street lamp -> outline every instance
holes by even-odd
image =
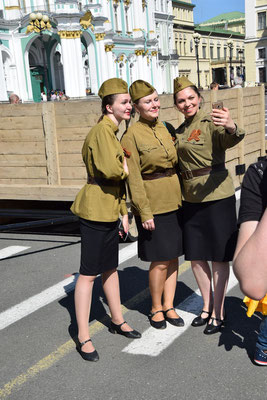
[[[232,81],[231,77],[232,73],[232,54],[233,48],[234,44],[233,46],[233,42],[230,38],[227,42],[227,45],[229,49],[230,53],[230,58],[229,56],[230,62],[230,85],[232,88]]]
[[[198,84],[198,88],[200,88],[200,78],[199,74],[200,76],[199,65],[199,57],[198,48],[200,41],[201,35],[197,32],[196,31],[193,35],[193,37],[195,44],[196,55],[197,67]]]
[[[240,73],[242,76],[243,77],[242,63],[243,59],[244,50],[243,49],[239,49],[238,52],[238,53],[240,57]]]
[[[43,59],[44,75],[44,81],[47,92],[47,100],[50,101],[49,87],[48,80],[47,66],[45,53],[45,49],[43,37],[43,31],[51,28],[51,27],[48,15],[43,15],[43,14],[39,12],[37,13],[31,13],[29,17],[30,21],[30,25],[28,27],[27,31],[32,31],[34,30],[35,32],[40,34],[40,38],[42,45],[42,55]]]

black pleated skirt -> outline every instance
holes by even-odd
[[[201,260],[223,262],[232,261],[236,245],[237,237],[237,227],[236,204],[235,195],[231,197],[219,200],[200,203],[195,203],[183,202],[182,211],[183,209],[183,228],[184,240],[185,260]]]
[[[181,213],[180,209],[171,212],[154,215],[155,230],[151,231],[145,230],[142,225],[141,219],[139,216],[135,216],[136,224],[138,232],[138,257],[144,261],[168,261],[182,255],[183,253],[182,224]]]
[[[81,253],[80,274],[90,276],[95,276],[109,270],[117,268],[118,264],[119,237],[118,230],[119,221],[113,222],[99,222],[91,221],[80,218],[81,248]]]

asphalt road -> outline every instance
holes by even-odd
[[[198,293],[194,293],[197,287],[188,263],[180,259],[182,266],[175,301],[178,311],[186,319],[186,327],[182,330],[169,325],[165,331],[158,331],[150,327],[147,317],[150,307],[148,287],[148,263],[142,263],[135,255],[135,243],[120,244],[121,263],[119,269],[123,310],[126,320],[144,335],[139,343],[118,335],[108,333],[109,316],[99,277],[95,283],[90,321],[92,340],[100,355],[99,363],[90,363],[83,360],[75,349],[74,338],[77,333],[73,300],[73,281],[79,268],[80,240],[79,235],[60,235],[26,234],[21,233],[0,233],[0,266],[1,270],[0,293],[0,319],[1,339],[0,343],[1,365],[0,399],[91,400],[115,400],[210,399],[261,400],[266,397],[266,369],[253,364],[253,356],[256,337],[261,319],[260,313],[248,319],[242,302],[243,296],[233,279],[226,300],[227,325],[220,333],[210,336],[203,335],[203,328],[194,328],[189,325],[202,303]]]

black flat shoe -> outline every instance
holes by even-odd
[[[208,312],[204,310],[202,310],[200,314],[195,318],[193,320],[191,324],[191,326],[196,327],[202,326],[206,324],[209,320],[211,316],[211,312]],[[206,318],[202,318],[201,315],[203,313],[209,314],[208,315]]]
[[[123,331],[121,328],[122,325],[127,323],[126,322],[126,321],[118,325],[114,324],[111,320],[110,328],[109,326],[109,332],[114,334],[117,333],[122,335],[130,339],[136,339],[141,338],[141,334],[137,331],[136,330],[128,331]]]
[[[180,327],[184,326],[184,321],[181,317],[175,318],[173,318],[167,317],[167,313],[171,310],[175,310],[175,308],[173,307],[171,308],[167,309],[169,310],[164,311],[164,316],[166,321],[175,326]]]
[[[149,321],[151,326],[156,329],[165,329],[167,326],[165,319],[164,319],[160,321],[156,321],[152,320],[152,317],[158,313],[161,312],[164,316],[164,311],[162,310],[160,310],[153,313],[151,311],[148,316]]]
[[[99,356],[96,350],[92,351],[94,352],[87,353],[89,352],[84,352],[81,350],[82,346],[86,344],[88,342],[92,340],[90,339],[88,339],[80,343],[79,340],[76,348],[77,350],[80,354],[84,360],[89,361],[95,362],[99,360]]]
[[[207,335],[215,334],[216,333],[220,331],[222,326],[224,325],[224,320],[219,319],[212,317],[211,318],[211,323],[207,324],[207,325],[203,333]],[[215,326],[214,323],[215,319],[218,323],[219,324]]]

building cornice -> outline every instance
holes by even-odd
[[[160,19],[165,21],[168,20],[166,21],[170,21],[172,22],[175,17],[176,16],[164,13],[155,12],[154,14],[155,18],[156,19]]]
[[[188,7],[193,9],[195,6],[195,4],[185,2],[185,1],[176,0],[172,0],[172,3],[175,3],[172,5],[179,5]]]

